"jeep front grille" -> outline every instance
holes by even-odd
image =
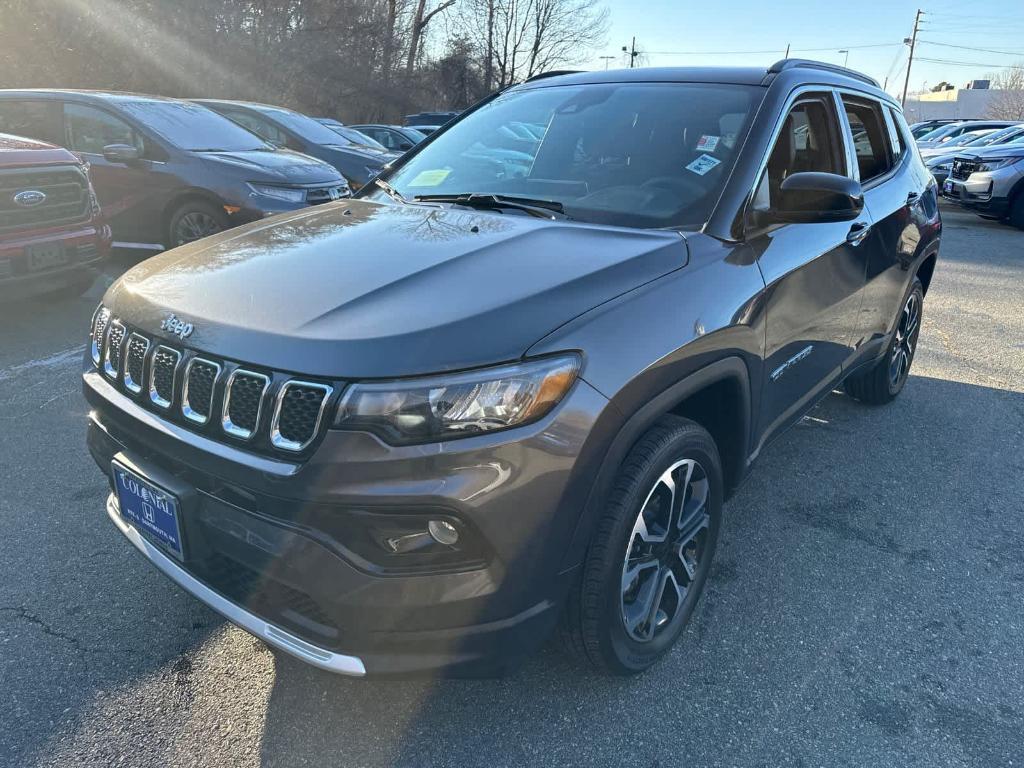
[[[208,436],[226,441],[245,442],[248,449],[264,453],[300,455],[306,452],[323,432],[324,416],[338,388],[332,383],[301,380],[282,372],[260,371],[242,364],[197,353],[189,349],[171,346],[128,326],[101,306],[92,320],[93,360],[120,389],[132,395],[147,392],[136,401],[165,418]]]

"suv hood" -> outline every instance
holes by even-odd
[[[957,153],[957,157],[967,157],[981,159],[999,157],[1024,157],[1024,144],[1003,144],[973,151],[966,151]]]
[[[170,312],[195,328],[185,343],[193,348],[231,359],[302,374],[338,378],[396,377],[466,368],[519,359],[534,342],[585,311],[687,264],[686,240],[675,231],[638,230],[542,220],[514,214],[484,213],[458,208],[349,201],[315,207],[236,229],[154,256],[130,270],[109,289],[104,301],[124,321],[177,345],[180,341],[159,328]]]
[[[330,165],[310,156],[289,150],[280,149],[272,150],[195,152],[195,155],[205,160],[251,169],[252,181],[276,181],[294,184],[323,184],[342,181],[339,173]]]

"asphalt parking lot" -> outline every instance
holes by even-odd
[[[835,393],[766,453],[742,491],[729,503],[716,569],[697,616],[670,657],[640,679],[611,679],[572,667],[553,646],[505,680],[382,681],[335,678],[273,653],[193,600],[144,562],[111,526],[102,507],[108,484],[86,453],[78,368],[89,318],[103,287],[130,262],[116,261],[87,297],[70,303],[0,308],[0,489],[0,764],[16,766],[583,766],[1007,766],[1024,764],[1024,270],[1024,233],[947,208],[943,250],[928,297],[918,356],[905,392],[892,406],[874,410]]]

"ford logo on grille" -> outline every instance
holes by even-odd
[[[43,192],[38,190],[25,190],[15,193],[12,197],[13,203],[23,207],[33,207],[42,203],[47,199],[47,195]]]
[[[177,336],[183,340],[192,334],[194,329],[193,324],[182,320],[172,313],[161,322],[160,328]]]

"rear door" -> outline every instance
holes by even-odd
[[[864,233],[871,230],[867,212],[856,221],[775,225],[748,235],[748,242],[755,250],[766,285],[766,374],[762,399],[761,433],[767,437],[800,416],[840,375],[853,350],[865,272],[865,261],[860,246]],[[827,90],[800,94],[784,119],[755,192],[753,210],[770,210],[783,180],[793,173],[812,171],[848,175],[851,171],[833,92]]]
[[[909,278],[908,269],[913,260],[921,238],[917,222],[921,217],[922,194],[927,184],[912,161],[912,152],[905,138],[897,130],[887,106],[867,96],[844,93],[841,97],[845,129],[855,155],[855,174],[862,184],[866,206],[873,222],[873,230],[860,249],[866,259],[866,279],[854,347],[868,355],[878,351],[878,346],[893,322]]]
[[[115,241],[120,243],[155,244],[162,242],[162,204],[165,196],[154,174],[154,165],[161,165],[162,149],[113,112],[88,104],[66,101],[63,106],[65,139],[64,145],[79,154],[90,165],[90,176],[103,212],[112,229]],[[108,161],[103,155],[103,148],[112,144],[135,146],[139,150],[140,160],[127,163]]]

